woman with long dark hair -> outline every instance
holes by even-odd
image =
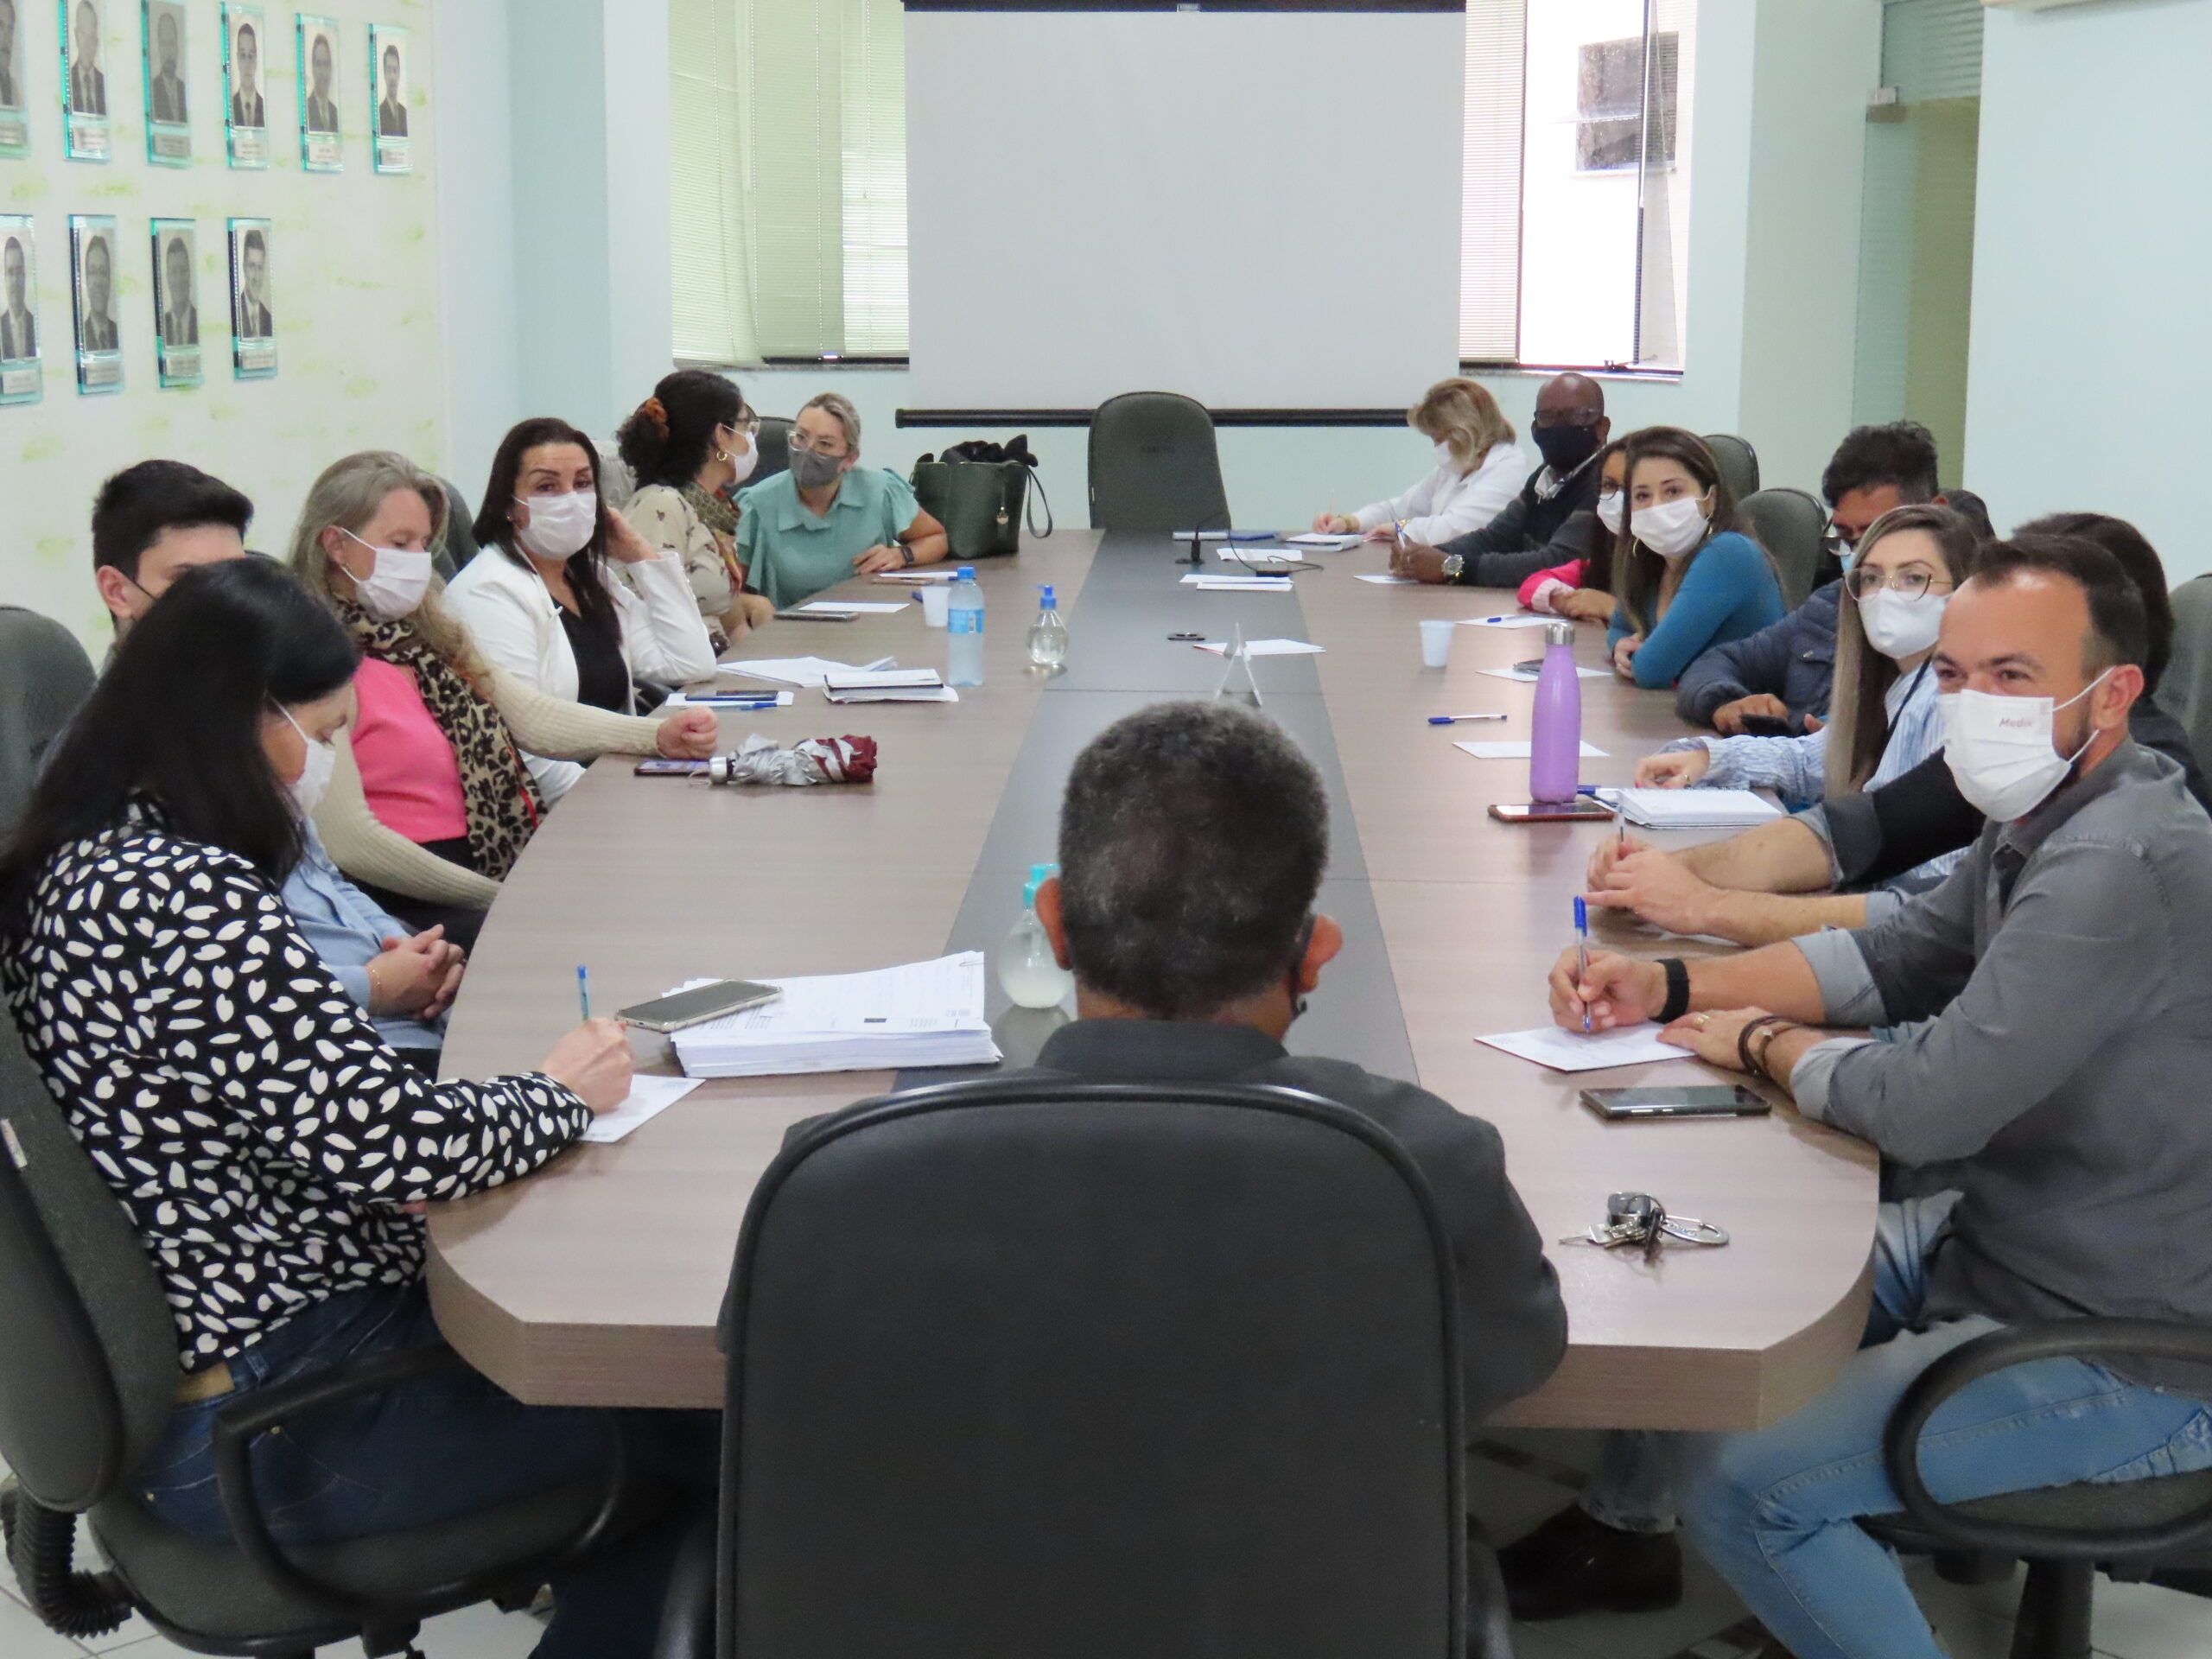
[[[624,518],[647,543],[681,559],[697,605],[721,650],[772,614],[772,608],[761,594],[747,592],[747,576],[735,550],[739,513],[731,493],[753,476],[758,463],[759,418],[747,406],[737,384],[721,374],[696,369],[677,371],[661,378],[652,395],[624,422],[617,435],[619,452],[638,486],[622,510]]]
[[[1780,619],[1785,609],[1771,562],[1758,543],[1735,528],[1735,504],[1715,460],[1700,438],[1681,429],[1657,426],[1632,434],[1627,449],[1628,530],[1617,544],[1613,588],[1619,601],[1609,630],[1608,646],[1617,673],[1644,689],[1669,688],[1694,658],[1712,646],[1740,639]]]
[[[1529,575],[1518,587],[1519,603],[1531,610],[1588,621],[1610,622],[1615,607],[1612,573],[1625,533],[1627,505],[1625,492],[1627,437],[1607,443],[1594,458],[1600,479],[1590,551],[1585,557]]]
[[[132,629],[48,765],[0,861],[0,987],[46,1086],[143,1242],[175,1315],[181,1382],[164,1439],[130,1483],[136,1497],[168,1525],[211,1539],[230,1533],[213,1477],[210,1435],[216,1414],[263,1388],[376,1353],[439,1341],[424,1294],[423,1205],[507,1183],[538,1169],[627,1095],[632,1064],[621,1026],[604,1019],[574,1030],[530,1073],[435,1084],[394,1052],[296,928],[278,893],[304,845],[300,803],[336,764],[330,741],[351,716],[356,647],[321,604],[280,566],[245,558],[188,571]],[[588,1413],[527,1408],[465,1370],[303,1416],[252,1444],[251,1474],[279,1542],[328,1541],[430,1523],[582,1478],[606,1458],[605,1428]],[[542,1654],[608,1654],[607,1628],[652,1615],[588,1569],[564,1590]]]
[[[543,416],[521,423],[508,433],[497,450],[474,531],[480,550],[445,589],[445,603],[467,626],[481,657],[503,677],[556,700],[578,702],[622,715],[639,714],[638,681],[678,684],[713,676],[715,654],[679,557],[658,552],[601,499],[598,453],[584,434],[563,420]],[[582,776],[575,762],[530,753],[525,760],[550,805]]]

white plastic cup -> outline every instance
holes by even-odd
[[[1424,619],[1420,623],[1422,658],[1425,667],[1441,670],[1447,665],[1453,635],[1458,625],[1453,620]]]
[[[931,583],[923,587],[920,591],[925,626],[930,628],[943,629],[947,628],[950,586],[945,583]]]

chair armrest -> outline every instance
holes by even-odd
[[[1997,1521],[1969,1515],[1935,1499],[1926,1488],[1916,1464],[1920,1434],[1936,1409],[1974,1381],[2019,1364],[2060,1357],[2096,1360],[2119,1355],[2196,1362],[2212,1367],[2212,1330],[2152,1320],[2082,1318],[2003,1329],[1968,1341],[1934,1362],[1905,1391],[1888,1420],[1882,1443],[1885,1472],[1910,1520],[1947,1546],[2004,1553],[2018,1559],[2091,1560],[2164,1553],[2212,1535],[2212,1503],[2180,1516],[2144,1527],[2103,1532]]]

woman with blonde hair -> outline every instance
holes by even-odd
[[[1434,466],[1431,473],[1395,498],[1370,504],[1351,516],[1323,512],[1313,521],[1315,532],[1350,535],[1364,532],[1370,540],[1403,541],[1434,546],[1484,527],[1516,498],[1530,467],[1516,443],[1516,431],[1487,389],[1471,379],[1457,377],[1437,382],[1407,415],[1408,424],[1433,444]]]
[[[604,752],[703,759],[715,750],[719,726],[710,710],[690,709],[660,721],[622,715],[543,696],[488,666],[463,626],[446,612],[431,556],[444,534],[445,496],[434,480],[398,454],[365,451],[334,463],[312,486],[291,542],[291,568],[336,615],[363,655],[353,683],[359,707],[350,728],[337,734],[335,772],[314,817],[331,858],[386,910],[418,928],[444,925],[448,938],[466,946],[548,804],[522,753],[586,761]]]

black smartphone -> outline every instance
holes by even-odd
[[[1752,1116],[1770,1114],[1770,1103],[1744,1086],[1658,1087],[1647,1085],[1580,1090],[1581,1103],[1605,1119]]]
[[[1746,715],[1739,718],[1742,734],[1768,737],[1789,737],[1802,734],[1790,719],[1784,717]]]
[[[1582,797],[1571,803],[1498,803],[1489,806],[1489,815],[1503,823],[1517,824],[1558,822],[1604,821],[1614,817],[1612,809],[1592,798]]]
[[[623,1022],[665,1033],[775,1001],[782,995],[779,988],[751,982],[723,980],[620,1009],[615,1016]]]

